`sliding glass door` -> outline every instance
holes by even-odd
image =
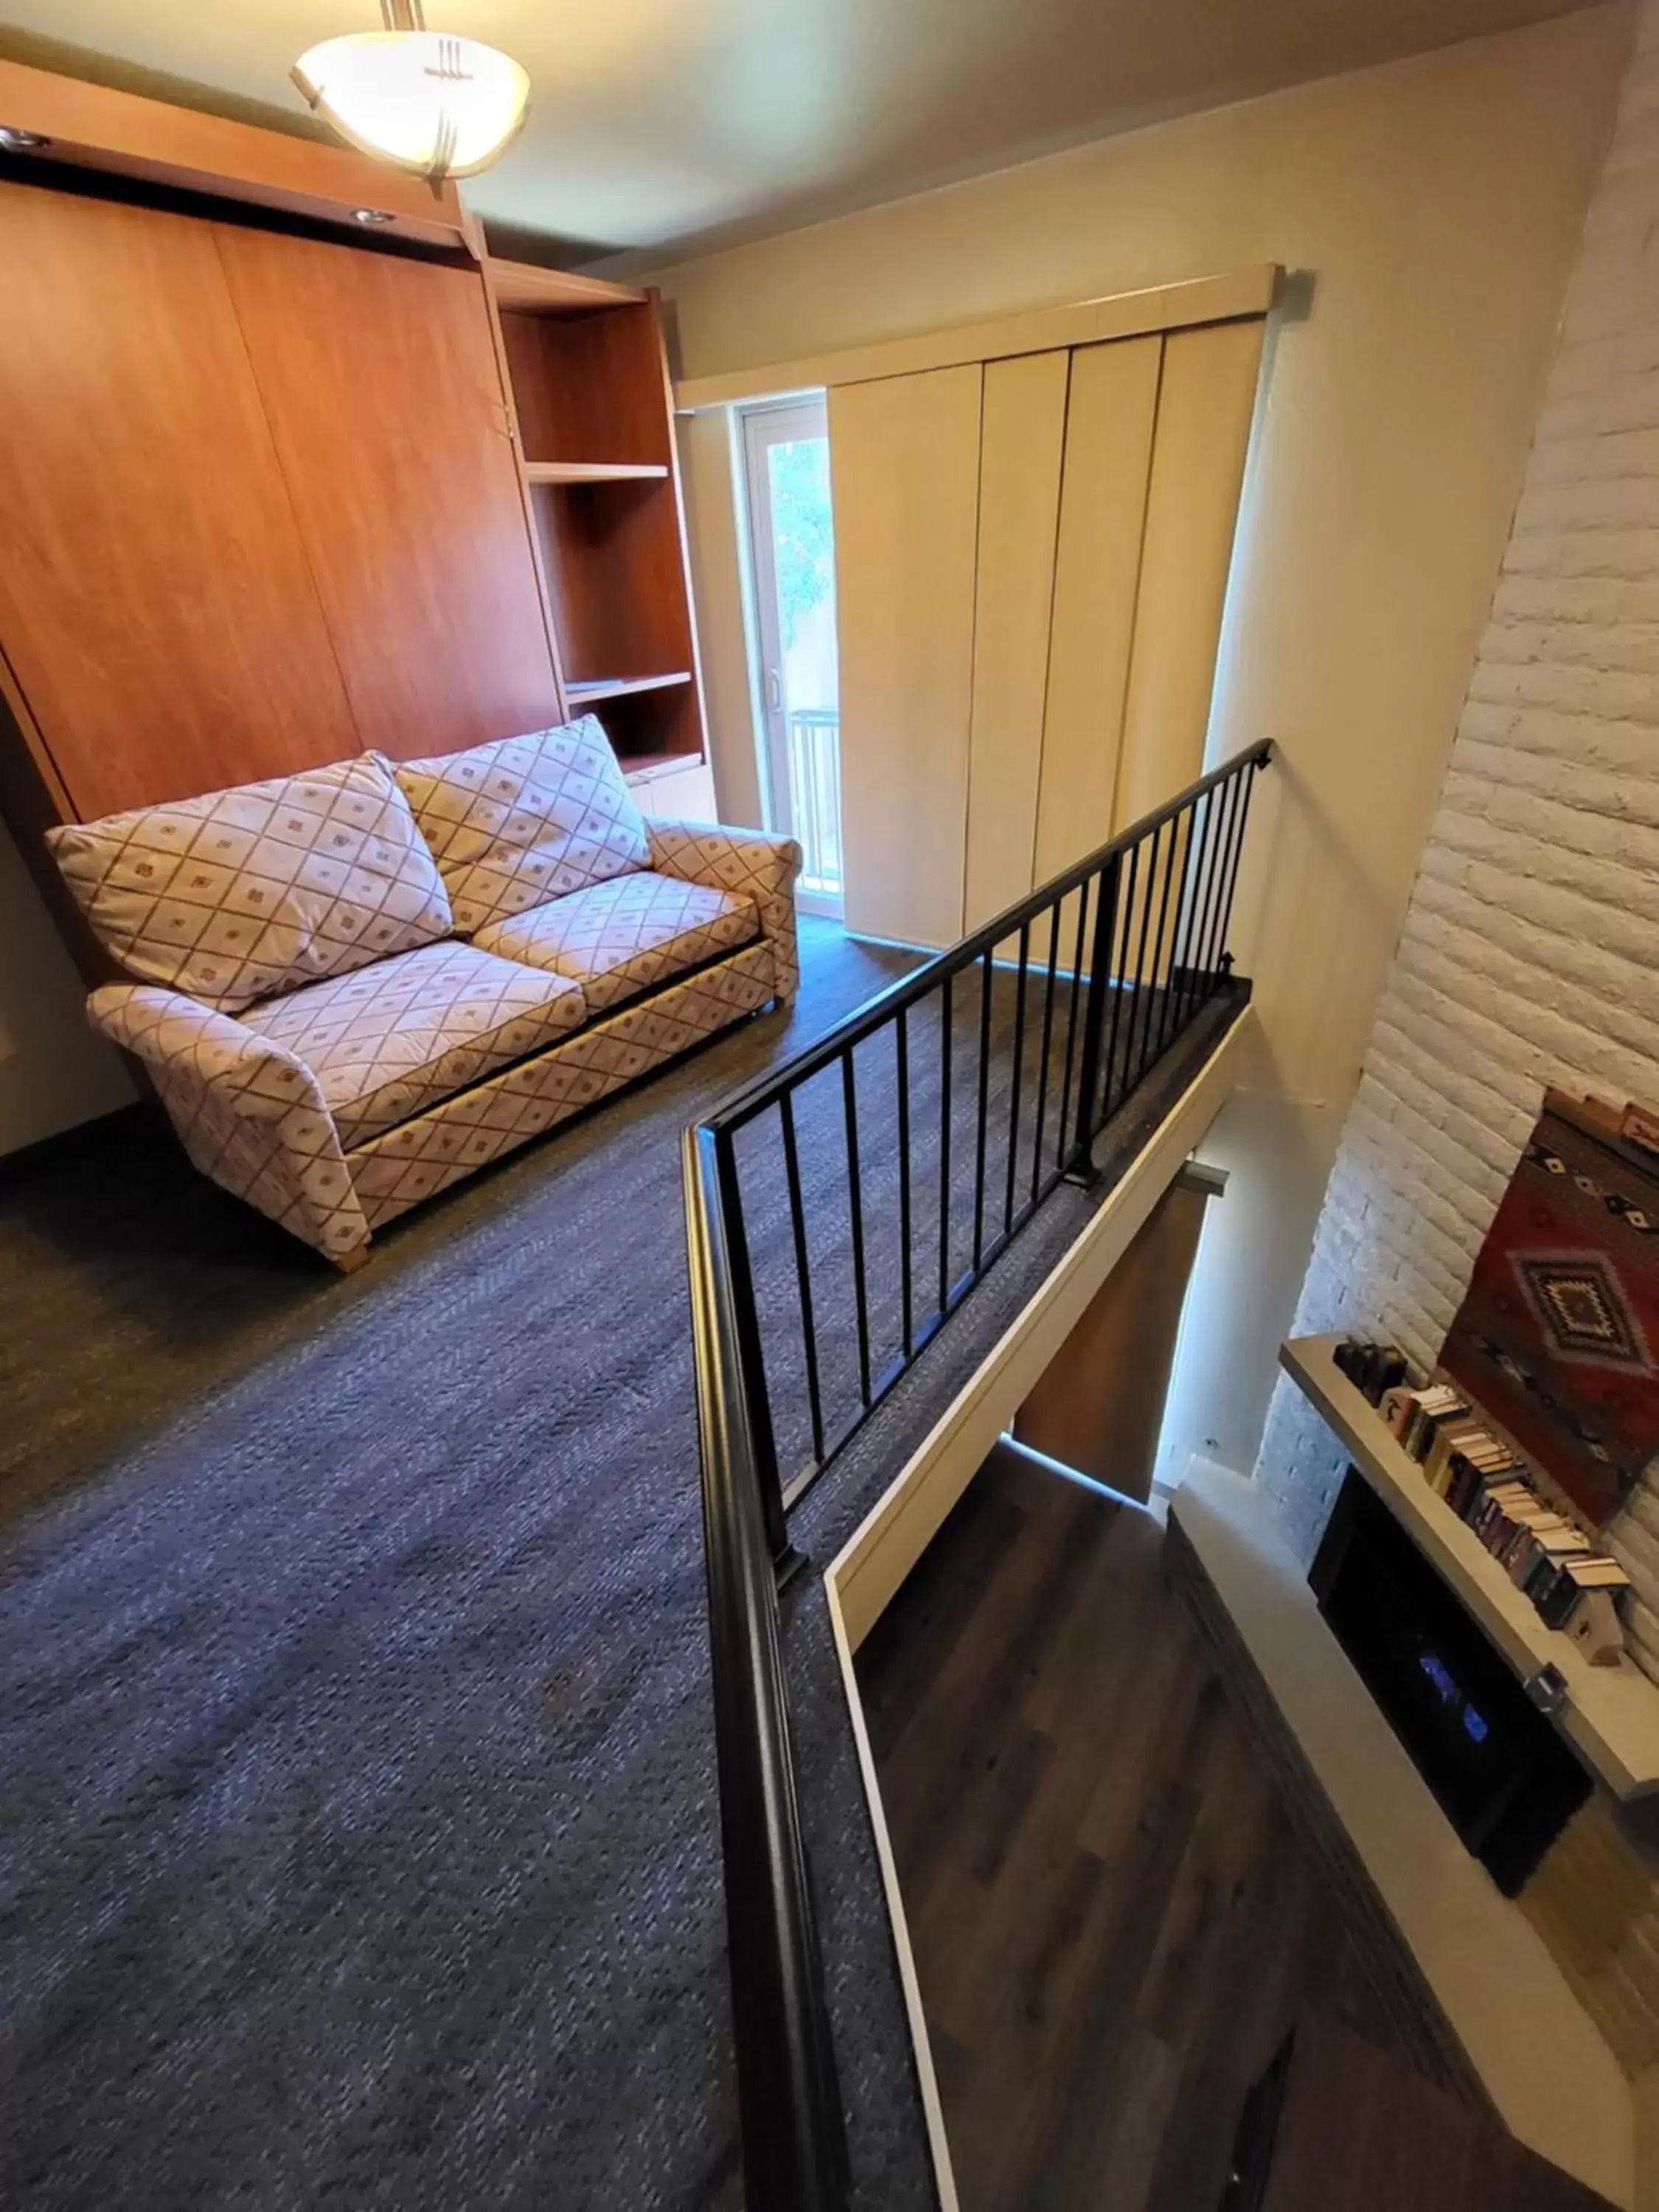
[[[761,716],[761,769],[769,827],[799,839],[805,857],[799,896],[805,909],[840,916],[843,888],[841,819],[839,680],[828,427],[823,400],[817,397],[745,410],[743,417],[755,619],[756,673]]]

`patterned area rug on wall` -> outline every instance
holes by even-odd
[[[1445,1341],[1441,1364],[1595,1526],[1605,1525],[1659,1448],[1659,1160],[1616,1135],[1616,1115],[1551,1091],[1478,1257],[1468,1292]]]

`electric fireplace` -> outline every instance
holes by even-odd
[[[1483,1632],[1358,1471],[1351,1468],[1310,1576],[1322,1614],[1466,1846],[1486,1866],[1505,1896],[1518,1895],[1551,1842],[1590,1793],[1590,1778]]]

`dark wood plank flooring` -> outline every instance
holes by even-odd
[[[1302,1849],[1245,1725],[1227,1704],[1182,1603],[1164,1583],[1158,1523],[1000,1451],[988,1462],[860,1655],[859,1673],[911,1929],[963,2212],[1206,2212],[1219,2202],[1243,2100],[1291,2027],[1314,2009],[1386,2045],[1389,2034],[1316,1867]]]

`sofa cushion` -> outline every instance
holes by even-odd
[[[482,948],[579,981],[591,1013],[616,1005],[720,954],[737,949],[760,936],[760,920],[753,901],[741,894],[641,871],[598,884],[526,913],[491,925],[475,941]]]
[[[46,833],[53,856],[99,940],[130,975],[179,990],[219,1011],[234,1012],[258,1000],[447,936],[453,926],[445,885],[398,784],[383,761],[366,756],[307,772],[56,829]]]
[[[647,865],[649,854],[647,830],[599,720],[591,714],[573,724],[494,742],[447,757],[391,763],[443,872],[459,928],[470,933],[564,894]]]
[[[543,1048],[581,1025],[586,1011],[582,990],[568,980],[453,942],[420,949],[356,973],[302,988],[248,1011],[242,1018],[257,1034],[291,1052],[314,1076],[349,1151],[493,1072]]]

